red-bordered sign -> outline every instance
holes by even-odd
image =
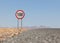
[[[23,19],[25,15],[24,11],[22,10],[17,10],[15,15],[17,19]]]

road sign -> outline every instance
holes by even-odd
[[[18,30],[19,28],[19,20],[21,20],[21,30],[22,28],[22,19],[24,18],[25,14],[23,10],[17,10],[15,14],[15,15],[18,20],[17,25]]]
[[[17,19],[23,19],[25,15],[24,11],[22,10],[17,10],[15,15]]]

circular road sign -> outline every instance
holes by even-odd
[[[17,19],[23,19],[25,15],[24,11],[22,10],[17,10],[15,15]]]

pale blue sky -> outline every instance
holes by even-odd
[[[0,0],[0,27],[16,27],[17,25],[17,20],[15,16],[15,14],[16,10],[20,10],[20,9],[24,10],[25,14],[25,16],[23,20],[23,26],[40,26],[41,25],[53,27],[60,27],[60,0]]]

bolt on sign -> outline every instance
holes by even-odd
[[[25,14],[23,10],[17,10],[15,14],[16,18],[18,19],[17,26],[19,29],[19,20],[21,20],[21,30],[22,28],[22,19],[24,18]]]

